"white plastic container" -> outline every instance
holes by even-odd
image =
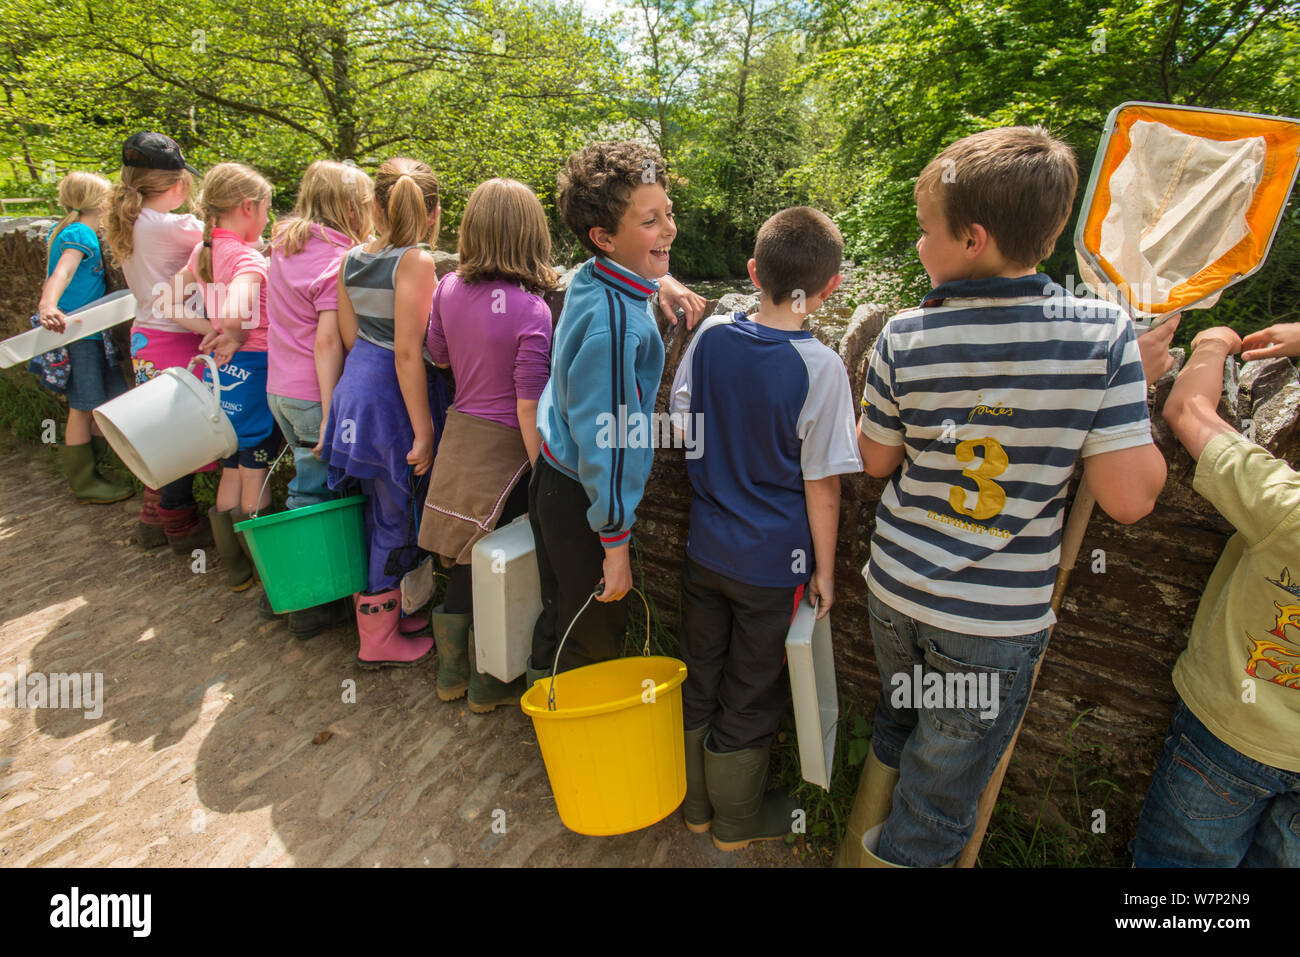
[[[793,699],[802,776],[806,780],[828,790],[833,767],[838,713],[838,702],[829,613],[818,622],[814,608],[802,600],[787,633],[786,649]]]
[[[128,468],[148,487],[158,488],[218,459],[234,454],[238,447],[236,434],[219,401],[220,387],[217,365],[211,356],[201,355],[190,360],[186,367],[169,367],[155,378],[96,408],[92,414],[110,445]],[[188,371],[195,361],[203,361],[209,366],[212,380],[210,387]]]
[[[114,292],[66,314],[65,331],[61,333],[38,327],[0,342],[0,368],[6,368],[27,361],[36,356],[79,340],[133,318],[135,313],[136,302],[129,289]]]
[[[474,633],[477,668],[503,681],[511,681],[525,672],[531,649],[534,628],[542,607],[534,540],[528,516],[524,515],[490,533],[475,543],[472,553]]]

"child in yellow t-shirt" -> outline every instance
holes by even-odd
[[[1198,608],[1187,647],[1175,665],[1173,677],[1180,699],[1146,797],[1132,847],[1136,866],[1300,867],[1300,584],[1294,576],[1300,574],[1300,473],[1237,433],[1217,415],[1224,358],[1241,350],[1244,342],[1231,329],[1222,326],[1201,332],[1192,343],[1192,355],[1169,396],[1163,415],[1197,463],[1193,488],[1211,502],[1236,528],[1212,574]],[[1246,358],[1300,354],[1300,323],[1248,335]]]

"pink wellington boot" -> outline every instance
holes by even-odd
[[[400,633],[407,636],[417,635],[429,628],[430,620],[428,615],[422,611],[401,617],[398,627]]]
[[[398,629],[400,614],[400,589],[395,588],[373,595],[359,594],[354,597],[360,646],[356,662],[364,669],[371,670],[386,667],[410,667],[429,657],[433,648],[433,637],[427,636],[410,638],[402,635]]]

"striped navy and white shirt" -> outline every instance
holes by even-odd
[[[390,351],[395,351],[395,292],[396,272],[405,254],[414,247],[386,247],[377,252],[367,252],[361,245],[348,250],[342,265],[344,286],[357,319],[357,337]],[[419,248],[427,250],[427,246],[421,243]]]
[[[862,399],[862,433],[880,444],[906,446],[904,463],[889,480],[878,507],[869,563],[864,569],[870,590],[886,604],[920,621],[963,634],[1009,637],[1034,633],[1055,623],[1049,603],[1059,560],[1067,485],[1078,458],[1151,443],[1146,384],[1132,319],[1117,305],[1067,295],[1044,274],[1012,279],[999,277],[946,283],[933,290],[920,307],[891,317],[875,344]]]

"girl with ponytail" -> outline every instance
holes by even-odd
[[[110,191],[104,225],[110,252],[120,266],[137,305],[131,332],[131,355],[137,384],[143,384],[171,366],[183,366],[198,353],[207,325],[172,308],[173,293],[169,285],[203,235],[203,224],[191,214],[173,212],[187,203],[193,188],[193,168],[187,164],[176,141],[161,134],[141,131],[123,143],[121,179]],[[193,475],[187,475],[157,490],[146,488],[137,528],[137,539],[148,549],[168,542],[175,553],[189,556],[192,549],[213,544],[208,524],[198,515],[193,492]]]
[[[183,287],[198,286],[211,329],[200,347],[214,354],[221,378],[221,405],[239,439],[236,453],[220,461],[222,472],[214,506],[207,514],[226,573],[227,586],[240,592],[254,584],[254,569],[233,526],[257,511],[266,512],[271,498],[264,479],[281,441],[267,402],[267,262],[256,247],[267,224],[272,190],[269,182],[249,166],[228,162],[213,166],[203,178],[198,202],[204,223],[203,233],[178,281]]]
[[[98,231],[111,183],[95,173],[73,171],[58,184],[58,200],[67,212],[48,234],[47,276],[38,307],[39,323],[46,328],[62,333],[66,327],[66,314],[106,295],[104,265]],[[92,409],[126,391],[127,386],[117,361],[110,361],[106,349],[111,350],[111,339],[98,332],[66,346],[69,369],[66,391],[69,410],[61,456],[70,487],[79,501],[106,504],[132,497],[133,489],[112,483],[97,471],[96,460],[108,447],[92,418]]]
[[[446,382],[425,363],[424,342],[437,275],[427,242],[436,235],[440,212],[437,180],[427,164],[397,157],[382,164],[376,173],[374,208],[379,237],[347,252],[338,276],[338,328],[348,358],[332,397],[322,448],[332,490],[354,483],[367,498],[365,522],[369,549],[369,588],[355,598],[360,647],[357,661],[363,668],[406,667],[425,659],[433,647],[432,637],[417,634],[427,627],[427,618],[401,618],[400,579],[419,564],[418,524],[430,470],[450,399]]]

